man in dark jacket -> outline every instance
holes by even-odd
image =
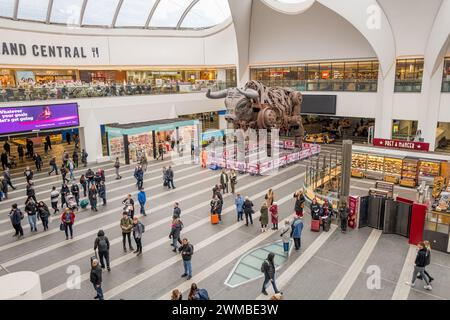
[[[2,169],[5,170],[6,170],[7,167],[8,169],[8,156],[5,150],[3,153],[2,151],[1,157]]]
[[[172,244],[170,244],[174,247],[173,252],[176,252],[178,248],[178,243],[182,244],[181,239],[180,241],[181,233],[182,228],[183,230],[183,225],[182,221],[178,218],[175,218],[172,224],[171,231],[169,235],[169,238],[172,239]]]
[[[42,159],[40,155],[36,153],[35,152],[33,159],[34,160],[37,171],[40,172],[41,170],[42,163]]]
[[[89,168],[86,173],[85,176],[85,177],[87,180],[87,188],[89,189],[92,184],[94,184],[94,172]]]
[[[81,160],[84,165],[85,168],[87,166],[87,162],[88,154],[83,148],[81,155]]]
[[[56,157],[52,157],[52,158],[49,163],[49,165],[50,165],[52,169],[48,174],[51,175],[51,173],[55,172],[56,175],[58,175],[58,168],[56,162]]]
[[[76,200],[77,206],[79,206],[80,192],[79,187],[76,182],[74,182],[71,187],[71,192],[73,196],[74,196]]]
[[[5,151],[9,156],[11,155],[10,150],[10,146],[8,142],[9,141],[5,141],[4,145],[3,147]]]
[[[26,192],[27,200],[25,201],[30,201],[28,200],[33,199],[37,204],[37,200],[35,195],[35,191],[32,183],[28,183],[26,187]]]
[[[406,282],[408,283],[405,284],[412,286],[410,287],[415,287],[415,282],[417,278],[418,274],[420,274],[421,278],[425,281],[426,285],[424,288],[427,290],[431,291],[432,289],[428,278],[425,274],[424,272],[427,264],[427,250],[425,246],[424,242],[419,242],[417,255],[415,260],[415,264],[411,283]]]
[[[174,186],[173,178],[174,180],[174,173],[171,167],[172,166],[169,166],[166,173],[167,175],[167,179],[168,187],[169,189],[173,188],[173,189],[177,188]]]
[[[302,191],[299,191],[294,194],[295,202],[295,207],[294,209],[297,216],[303,217],[303,212],[305,200],[305,198]]]
[[[266,288],[268,283],[271,282],[271,283],[276,294],[281,292],[277,288],[275,280],[275,272],[274,257],[275,257],[274,253],[269,253],[267,258],[263,263],[261,267],[261,270],[264,274],[264,282],[262,288],[262,292],[264,295],[268,295]]]
[[[33,179],[33,175],[34,175],[33,171],[28,167],[30,166],[27,166],[25,172],[24,170],[24,175],[26,178],[27,182],[28,182]]]
[[[175,219],[180,218],[181,214],[181,209],[179,207],[179,203],[177,202],[174,203],[173,215],[173,219]]]
[[[18,156],[19,156],[19,160],[23,161],[24,154],[24,150],[22,145],[20,143],[17,148]]]
[[[92,259],[91,264],[90,280],[93,285],[95,290],[96,290],[97,295],[93,298],[95,299],[104,300],[102,286],[101,288],[102,282],[102,270],[97,259]]]
[[[47,135],[45,139],[46,142],[50,150],[52,150],[52,148],[50,136]]]
[[[11,180],[11,175],[8,168],[7,167],[3,174],[4,180],[5,182],[6,180],[7,185],[12,186],[10,187],[14,190],[16,190],[16,187],[13,186]]]
[[[94,246],[94,251],[98,250],[98,256],[101,264],[101,268],[105,270],[105,264],[106,266],[108,271],[111,271],[110,266],[109,252],[110,246],[109,240],[105,235],[104,231],[100,230],[97,235]]]
[[[245,200],[242,208],[244,212],[246,220],[246,226],[248,226],[249,220],[253,226],[252,213],[253,215],[253,204],[249,197],[245,197]]]
[[[222,189],[224,193],[228,193],[228,185],[229,179],[228,175],[225,170],[224,168],[220,176],[220,180],[221,188]]]
[[[141,166],[138,166],[135,171],[134,176],[136,180],[138,189],[142,189],[143,187],[144,174],[143,170]]]
[[[17,204],[13,204],[10,212],[9,215],[12,225],[15,230],[15,232],[14,236],[18,236],[18,240],[19,239],[24,235],[23,230],[21,225],[21,221],[23,217],[23,215],[20,210],[19,208],[18,210]]]
[[[100,183],[98,187],[98,193],[99,197],[103,200],[103,205],[104,207],[107,203],[106,198],[106,186],[104,182],[102,181],[100,181]]]
[[[344,203],[340,206],[339,211],[339,216],[341,224],[341,231],[342,233],[346,233],[347,229],[349,212],[349,208],[347,207],[345,203]]]
[[[26,203],[25,210],[28,216],[28,221],[30,225],[31,232],[37,232],[37,207],[35,202],[31,199],[28,199]]]
[[[192,265],[191,261],[194,250],[193,246],[189,243],[188,239],[184,238],[182,241],[182,244],[178,249],[182,256],[183,264],[184,268],[184,272],[181,277],[183,278],[187,276],[187,280],[190,280],[192,277]]]
[[[79,149],[75,148],[72,155],[73,162],[76,168],[78,168],[79,164],[79,159],[78,150]]]

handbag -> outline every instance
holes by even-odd
[[[60,226],[60,231],[65,231],[65,228],[64,223],[61,223]]]

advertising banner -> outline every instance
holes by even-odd
[[[77,103],[68,103],[66,104],[17,107],[0,107],[0,135],[25,132],[79,126],[79,122],[78,107]]]
[[[353,229],[357,229],[358,227],[358,223],[359,219],[358,217],[359,197],[357,196],[349,196],[348,201],[349,212],[348,221],[348,226]]]
[[[245,172],[247,169],[247,164],[244,162],[240,162],[236,161],[235,164],[235,170],[241,172]]]
[[[247,169],[248,173],[253,174],[259,174],[259,164],[254,163],[250,163],[247,165]]]
[[[269,171],[273,169],[273,161],[267,161],[259,164],[259,170],[260,174],[262,174]]]
[[[295,141],[293,140],[285,140],[284,143],[284,149],[291,150],[293,150],[295,147]]]

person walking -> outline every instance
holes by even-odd
[[[19,237],[16,239],[20,239],[24,234],[21,224],[21,220],[22,220],[24,216],[20,209],[19,210],[17,204],[13,204],[10,212],[9,215],[10,220],[15,231],[15,233],[12,237]]]
[[[339,207],[339,214],[341,230],[342,233],[346,233],[348,224],[349,210],[345,202],[341,202],[340,206]]]
[[[191,259],[194,252],[194,246],[189,243],[188,239],[184,238],[182,241],[182,244],[178,249],[182,256],[183,264],[184,268],[184,272],[181,277],[183,278],[187,276],[187,280],[190,280],[192,277],[192,263]]]
[[[50,150],[52,150],[52,146],[50,137],[48,134],[45,138],[45,140]]]
[[[171,233],[170,231],[169,238],[173,240],[172,241],[173,252],[176,252],[178,248],[178,243],[182,244],[181,239],[181,230],[182,230],[184,226],[182,222],[179,218],[174,218],[172,222],[171,229]]]
[[[220,222],[220,213],[219,215],[220,202],[221,202],[217,195],[216,193],[210,203],[210,208],[211,206],[210,213],[212,215],[218,215],[219,217],[219,224]]]
[[[87,180],[87,188],[89,189],[92,184],[94,184],[94,176],[95,176],[93,171],[89,168],[86,173],[85,176],[85,177]]]
[[[272,225],[273,225],[272,230],[278,230],[278,223],[279,217],[278,210],[278,206],[276,202],[275,201],[269,209],[271,215],[271,219]]]
[[[6,153],[10,156],[11,156],[10,147],[10,143],[9,145],[8,141],[5,141],[4,145],[3,146],[4,149]]]
[[[269,189],[266,195],[265,194],[265,198],[267,205],[267,206],[271,206],[273,204],[274,200],[274,193],[272,189]]]
[[[135,241],[137,247],[135,251],[133,252],[138,256],[142,255],[142,236],[145,231],[145,228],[143,224],[139,221],[138,217],[134,217],[133,220],[133,237]]]
[[[93,285],[95,290],[96,290],[96,295],[93,299],[104,300],[103,292],[102,287],[102,270],[99,264],[99,263],[98,259],[94,258],[96,259],[92,259],[91,264],[90,281]]]
[[[4,191],[3,193],[4,187],[4,183],[3,181],[4,179],[1,175],[0,180],[0,203],[3,200],[4,196]]]
[[[36,204],[33,199],[28,199],[25,204],[25,212],[27,213],[29,225],[30,225],[31,232],[37,232],[37,208]]]
[[[128,214],[131,218],[132,220],[134,217],[135,209],[134,205],[134,201],[132,198],[131,194],[128,194],[126,198],[122,201],[122,203],[124,206],[124,211],[128,212]]]
[[[2,167],[3,170],[7,170],[5,169],[8,168],[8,156],[6,152],[7,151],[3,151],[1,155],[1,159]]]
[[[164,147],[162,143],[160,142],[158,145],[158,155],[156,159],[157,160],[159,160],[161,157],[161,161],[165,160],[163,159],[164,155]]]
[[[233,169],[232,169],[229,176],[231,189],[232,194],[235,194],[235,187],[237,183],[237,175],[235,170]]]
[[[291,225],[289,221],[290,220],[285,220],[284,226],[282,230],[280,235],[282,239],[284,252],[287,256],[289,255],[289,251],[291,235]]]
[[[2,190],[2,197],[5,199],[9,198],[8,197],[8,186],[7,182],[4,177],[1,177],[0,180],[0,182]]]
[[[101,268],[105,270],[105,266],[109,272],[111,271],[110,264],[109,252],[110,248],[110,243],[103,230],[99,230],[97,237],[94,244],[94,251],[97,251],[98,253],[99,260],[101,264]]]
[[[138,189],[141,189],[143,187],[144,173],[142,167],[139,165],[138,165],[135,171],[134,176],[136,180],[136,182]]]
[[[276,285],[275,275],[276,271],[275,269],[274,260],[275,254],[271,252],[272,253],[269,253],[266,260],[262,263],[261,270],[263,272],[264,276],[264,280],[261,292],[265,295],[268,295],[266,288],[270,281],[271,285],[272,284],[274,291],[276,294],[280,293]]]
[[[167,171],[166,167],[163,167],[162,171],[163,177],[163,185],[164,187],[168,187],[168,184]]]
[[[66,208],[64,212],[62,213],[61,218],[61,222],[63,225],[66,237],[66,240],[69,240],[69,230],[70,232],[70,239],[73,239],[73,227],[75,220],[75,215],[73,211],[69,208]]]
[[[245,199],[243,207],[243,209],[245,216],[246,222],[246,226],[248,226],[250,221],[253,226],[252,214],[254,213],[253,206],[254,206],[252,202],[249,198],[248,195]]]
[[[58,174],[58,168],[56,162],[56,157],[52,157],[52,158],[49,163],[49,164],[52,169],[48,174],[50,176],[54,171],[57,176]]]
[[[144,216],[146,216],[145,207],[147,199],[146,194],[143,188],[141,188],[138,194],[138,201],[140,205],[140,214]]]
[[[66,178],[67,174],[67,169],[65,165],[63,164],[62,163],[60,170],[61,175],[63,183],[68,182],[70,182],[70,180]]]
[[[303,212],[305,201],[306,201],[304,195],[303,196],[303,191],[299,190],[294,194],[295,202],[294,210],[297,216],[303,217]]]
[[[97,188],[93,183],[89,189],[89,201],[91,206],[91,210],[96,212],[98,211],[97,206],[97,197],[98,193]]]
[[[427,290],[431,291],[432,289],[430,282],[428,278],[425,274],[424,272],[427,264],[427,249],[425,246],[424,242],[419,242],[417,255],[415,260],[415,264],[412,277],[412,281],[410,282],[406,282],[406,284],[412,286],[410,287],[415,287],[415,282],[418,276],[419,275],[420,275],[422,280],[427,284],[423,287]]]
[[[79,149],[75,148],[72,155],[72,159],[75,166],[77,169],[79,166],[79,159],[78,150]]]
[[[66,199],[66,197],[70,194],[70,190],[66,183],[64,181],[63,183],[60,191],[61,199],[61,208],[63,208],[65,204],[68,205]]]
[[[87,162],[88,154],[83,148],[81,155],[81,160],[85,168],[86,166],[87,168]]]
[[[243,208],[245,200],[244,200],[243,196],[239,193],[238,193],[235,199],[235,203],[237,214],[237,221],[243,221],[243,216],[244,212]]]
[[[171,189],[171,188],[173,189],[177,188],[174,185],[174,173],[171,166],[169,166],[167,170],[167,178],[168,188]]]
[[[27,182],[26,191],[27,201],[31,199],[33,199],[36,204],[37,202],[37,200],[35,194],[35,190],[33,186],[33,181],[30,180],[28,184]]]
[[[26,178],[27,183],[29,183],[29,181],[33,179],[33,175],[34,175],[33,171],[31,170],[29,166],[27,166],[25,172],[24,170],[24,175]]]
[[[48,206],[42,201],[40,201],[37,206],[38,216],[38,217],[42,222],[44,229],[44,231],[47,231],[49,229],[48,225],[49,221],[50,213]]]
[[[128,237],[129,250],[133,252],[134,249],[131,242],[131,232],[133,228],[133,220],[129,217],[127,212],[123,212],[122,218],[120,221],[120,225],[122,233],[123,241],[123,251],[127,253],[126,244],[126,240]]]
[[[12,184],[11,175],[9,169],[10,168],[6,168],[4,171],[3,175],[4,179],[5,182],[6,180],[6,184],[10,186],[13,190],[16,190],[16,186],[15,188]],[[8,193],[6,192],[8,191],[5,192],[4,190],[4,193]],[[7,187],[6,189],[7,191]]]
[[[74,196],[78,207],[80,206],[80,201],[79,203],[80,197],[80,192],[78,184],[75,182],[74,181],[71,187],[71,192],[73,196]]]
[[[98,194],[101,199],[102,199],[103,203],[102,205],[105,206],[107,205],[106,190],[106,186],[105,182],[101,181],[98,187]]]
[[[75,179],[74,172],[75,166],[72,160],[69,159],[68,162],[68,167],[70,175],[69,174],[69,179],[72,181],[76,180]]]
[[[268,212],[268,208],[267,203],[265,200],[262,204],[260,211],[261,215],[260,215],[261,231],[262,233],[267,231],[268,219],[269,221]]]
[[[175,202],[173,206],[173,219],[176,219],[181,217],[181,210],[179,206],[179,203],[177,202]]]
[[[226,169],[222,169],[222,171],[220,177],[220,181],[221,189],[222,189],[224,194],[227,193],[228,193],[228,185],[229,179],[228,175],[225,170]]]
[[[51,205],[54,211],[54,213],[52,214],[56,215],[58,211],[59,213],[58,205],[58,201],[60,194],[60,192],[56,190],[56,188],[54,185],[50,194],[51,201]]]
[[[116,176],[116,180],[120,180],[122,178],[119,172],[120,168],[120,161],[118,156],[115,161],[114,165]]]
[[[64,151],[63,155],[62,156],[62,162],[63,166],[67,167],[68,162],[69,160],[69,156],[67,152],[68,151]]]
[[[82,175],[81,175],[80,179],[80,183],[83,189],[83,193],[84,197],[87,197],[87,184],[88,186],[87,180],[84,174]]]
[[[40,172],[41,171],[42,163],[42,159],[40,155],[36,153],[35,152],[33,159],[34,160],[37,172]]]
[[[297,216],[296,215],[291,226],[291,236],[294,240],[295,248],[296,251],[299,251],[301,247],[301,238],[304,225],[301,217]]]
[[[71,143],[71,135],[68,131],[66,134],[66,140],[68,145],[72,144]]]

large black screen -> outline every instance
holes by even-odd
[[[336,107],[337,95],[303,95],[303,101],[301,109],[301,114],[319,114],[332,115],[336,115]]]

